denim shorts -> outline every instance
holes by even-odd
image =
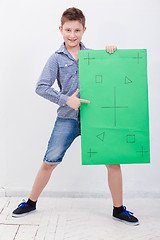
[[[61,163],[66,151],[70,146],[74,140],[74,139],[80,135],[81,135],[80,124],[80,110],[78,116],[78,121],[74,119],[64,118],[57,117],[55,123],[54,127],[51,134],[50,138],[48,142],[48,146],[43,160],[46,164],[52,165],[53,164],[57,164]]]

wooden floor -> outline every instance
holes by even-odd
[[[111,199],[95,198],[45,198],[47,197],[40,198],[37,204],[37,211],[21,218],[13,218],[11,215],[12,212],[22,200],[21,198],[1,198],[0,199],[0,240],[76,240],[119,240],[123,239],[130,240],[134,239],[147,240],[160,240],[160,199],[156,198],[126,199],[124,203],[130,211],[134,212],[135,216],[139,218],[140,222],[140,226],[130,226],[120,222],[113,220],[111,216],[112,212],[112,206]]]

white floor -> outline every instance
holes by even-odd
[[[51,198],[41,197],[37,204],[37,211],[21,218],[14,218],[10,215],[23,198],[16,198],[18,197],[10,198],[11,197],[6,198],[0,197],[0,240],[76,240],[130,240],[134,239],[145,240],[160,240],[160,198],[139,198],[125,199],[124,205],[126,205],[128,210],[132,211],[136,217],[140,220],[140,226],[132,226],[113,220],[111,216],[112,214],[112,204],[111,199],[95,198]]]

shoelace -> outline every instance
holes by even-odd
[[[133,216],[133,213],[129,211],[127,211],[125,206],[123,206],[123,210],[125,210],[121,213],[124,214],[126,214],[129,218],[132,213]]]
[[[28,206],[24,200],[23,202],[18,205],[18,208],[21,208],[25,206]]]

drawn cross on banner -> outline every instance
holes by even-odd
[[[104,108],[113,108],[114,110],[114,124],[116,128],[117,122],[117,111],[116,113],[117,109],[124,108],[128,108],[128,106],[117,106],[116,97],[116,87],[114,87],[114,106],[106,107],[101,107]]]
[[[90,152],[86,152],[90,154],[90,158],[91,158],[91,154],[96,153],[98,152],[91,152],[91,148],[90,147]]]
[[[143,145],[142,147],[142,150],[141,151],[137,151],[135,152],[140,152],[142,155],[143,158],[143,154],[144,152],[148,152],[149,151],[144,151],[143,149]]]
[[[144,58],[139,56],[139,51],[138,53],[138,57],[134,57],[132,58],[138,59],[138,65],[139,63],[139,59],[142,58],[140,59]]]
[[[88,54],[88,58],[84,58],[84,60],[88,60],[88,64],[89,66],[90,62],[89,60],[92,59],[96,59],[94,58],[90,58],[89,56],[89,52]]]

